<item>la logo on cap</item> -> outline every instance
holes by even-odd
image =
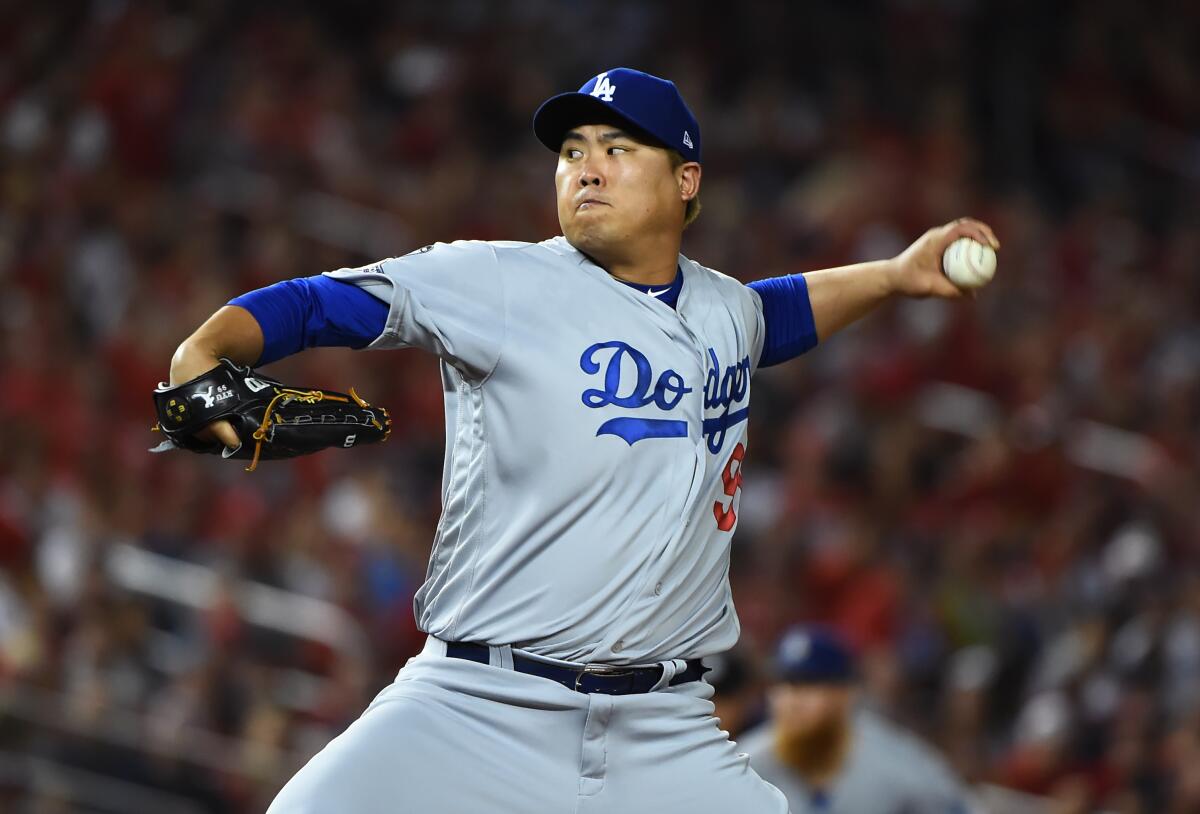
[[[795,632],[784,641],[781,647],[781,652],[787,660],[794,661],[801,661],[807,658],[812,648],[812,641],[810,636],[802,632]]]
[[[598,75],[596,84],[590,95],[606,102],[612,102],[616,87],[607,79],[607,71]]]

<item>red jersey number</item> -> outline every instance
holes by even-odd
[[[745,456],[745,447],[740,441],[735,447],[722,472],[722,478],[724,486],[724,493],[730,498],[727,509],[720,501],[714,502],[713,509],[717,527],[722,531],[730,531],[736,523],[737,518],[734,506],[734,499],[742,484],[742,463]]]

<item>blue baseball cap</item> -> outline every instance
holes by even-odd
[[[796,683],[813,683],[842,684],[854,681],[856,672],[853,654],[848,644],[839,636],[828,628],[813,626],[791,627],[782,637],[777,648],[775,662],[776,674],[780,681]]]
[[[620,67],[602,72],[589,80],[578,91],[556,95],[545,101],[534,114],[533,126],[536,137],[552,151],[559,152],[563,137],[572,127],[588,123],[599,114],[603,120],[614,118],[629,125],[634,135],[644,134],[668,148],[676,150],[688,161],[701,162],[701,141],[699,125],[673,82],[636,70]]]

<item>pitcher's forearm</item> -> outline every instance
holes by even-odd
[[[893,282],[894,260],[882,260],[804,273],[818,337],[823,341],[833,334],[869,313],[891,296],[895,291]]]
[[[171,360],[170,373],[170,383],[174,385],[187,381],[217,365],[219,357],[224,357],[243,365],[253,365],[260,357],[263,347],[263,333],[256,319],[243,307],[226,305],[217,311],[177,348]]]

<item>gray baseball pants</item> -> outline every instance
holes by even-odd
[[[785,796],[760,778],[713,718],[712,687],[702,680],[668,687],[669,674],[649,693],[619,696],[577,693],[553,681],[513,671],[511,648],[492,647],[489,665],[445,657],[445,644],[431,636],[421,654],[407,662],[393,683],[380,692],[361,717],[308,762],[279,793],[267,814],[594,814],[600,812],[674,814],[787,814]]]

